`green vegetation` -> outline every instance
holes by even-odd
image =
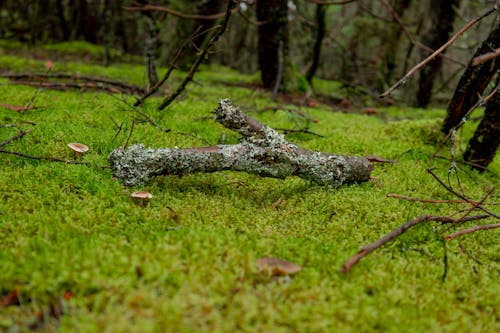
[[[173,130],[165,134],[147,123],[131,124],[137,115],[124,101],[133,102],[133,98],[94,92],[38,90],[33,104],[38,108],[21,114],[0,107],[0,142],[31,126],[34,131],[1,148],[30,154],[72,159],[67,143],[80,141],[91,148],[83,158],[90,166],[41,161],[0,153],[0,300],[17,288],[21,305],[0,308],[0,330],[16,332],[37,328],[45,331],[80,332],[237,332],[338,332],[399,331],[499,332],[500,300],[498,276],[500,250],[497,230],[478,232],[447,243],[448,275],[442,283],[444,249],[440,235],[449,233],[436,223],[421,224],[360,262],[347,276],[338,272],[345,261],[363,245],[372,242],[404,222],[422,214],[451,215],[465,207],[458,204],[427,204],[385,197],[388,192],[428,199],[456,199],[425,172],[432,165],[441,177],[446,178],[450,162],[430,159],[442,137],[438,131],[444,110],[428,112],[411,109],[380,108],[375,115],[336,112],[324,105],[308,108],[281,103],[275,111],[268,93],[247,86],[256,80],[227,69],[205,67],[179,99],[163,112],[159,125]],[[188,147],[237,142],[238,136],[209,119],[220,98],[229,98],[242,110],[275,128],[301,128],[306,125],[324,138],[305,133],[291,133],[288,138],[302,147],[341,154],[376,155],[400,161],[396,164],[376,164],[373,181],[335,189],[320,187],[297,178],[279,180],[232,172],[159,177],[141,187],[123,188],[105,168],[109,152],[128,141],[154,147]],[[143,81],[143,71],[140,65],[117,65],[109,68],[79,63],[55,63],[54,70],[106,76],[139,84]],[[303,270],[291,278],[273,278],[257,272],[256,259],[267,256],[279,257],[301,265]],[[491,173],[459,172],[462,190],[478,201],[497,180]],[[30,86],[8,85],[5,79],[0,86],[0,103],[26,105],[36,90]],[[0,54],[0,69],[16,71],[44,71],[44,62]],[[135,190],[147,190],[155,196],[146,208],[134,204],[129,195]],[[155,119],[161,118],[155,107],[159,100],[152,98],[142,110]],[[477,122],[470,122],[456,140],[459,146],[466,142]],[[499,157],[489,167],[495,173],[500,173]],[[473,254],[482,264],[475,262],[463,249]],[[51,312],[62,311],[59,320]],[[324,82],[315,86],[328,89]]]

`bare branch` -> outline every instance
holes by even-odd
[[[12,137],[1,142],[0,143],[0,147],[4,146],[18,139],[20,139],[33,130],[33,128],[31,128],[25,131],[20,131],[19,133]]]
[[[500,48],[498,48],[491,52],[487,53],[476,57],[472,59],[472,66],[477,66],[496,58],[500,56]]]
[[[484,18],[490,15],[496,11],[496,8],[492,8],[479,17],[472,20],[461,29],[454,35],[444,44],[440,48],[434,52],[421,62],[414,67],[409,71],[398,81],[390,88],[380,95],[381,99],[387,96],[393,91],[398,88],[402,85],[418,71],[440,54],[456,41],[462,34],[468,30],[477,23]]]
[[[494,223],[496,224],[479,225],[475,226],[465,229],[459,231],[449,235],[445,236],[445,240],[450,240],[461,236],[467,234],[473,233],[477,231],[486,230],[492,229],[500,227],[500,223]]]
[[[343,266],[341,270],[342,273],[346,273],[363,258],[365,257],[375,250],[404,233],[410,228],[423,222],[434,221],[444,223],[453,223],[464,222],[483,219],[490,217],[489,215],[480,215],[467,217],[460,220],[458,220],[445,216],[422,215],[403,224],[381,238],[374,242],[361,248],[355,255],[351,256]]]

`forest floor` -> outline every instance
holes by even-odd
[[[252,87],[259,79],[220,67],[206,66],[196,75],[195,80],[180,97],[163,112],[155,110],[160,99],[152,97],[138,113],[130,105],[136,99],[126,94],[111,94],[88,89],[59,91],[14,84],[0,77],[0,142],[26,131],[32,131],[0,148],[35,156],[75,159],[66,144],[76,141],[90,146],[90,151],[80,159],[88,165],[75,165],[0,153],[0,331],[159,332],[351,332],[440,332],[500,332],[499,244],[497,230],[478,232],[445,242],[442,236],[475,224],[492,223],[492,219],[449,226],[431,222],[419,225],[364,259],[348,273],[340,273],[343,263],[364,245],[374,241],[406,221],[425,214],[459,217],[470,206],[462,203],[424,203],[388,197],[389,193],[431,200],[458,199],[427,173],[429,168],[453,185],[478,202],[499,182],[500,162],[498,155],[487,172],[481,174],[462,166],[450,173],[450,161],[432,158],[444,136],[439,131],[444,109],[421,110],[402,107],[380,107],[368,98],[353,104],[325,105],[312,97],[307,103],[288,104],[290,98],[273,101],[267,92]],[[306,131],[289,131],[286,138],[304,148],[347,155],[375,155],[399,162],[376,164],[371,181],[334,189],[315,185],[296,177],[281,180],[234,172],[157,177],[143,186],[123,187],[106,168],[108,155],[114,148],[138,142],[150,147],[193,147],[238,142],[239,137],[215,122],[211,113],[221,98],[230,98],[241,110],[274,128]],[[58,58],[46,50],[35,57],[32,49],[13,53],[0,46],[0,73],[42,72],[65,73],[106,77],[143,86],[144,74],[141,64],[123,63],[105,67],[92,63]],[[302,265],[302,270],[293,276],[273,277],[259,271],[256,260],[263,257],[276,257]],[[350,102],[349,92],[338,83],[316,80],[316,89],[334,100]],[[470,120],[456,138],[456,154],[460,156],[477,123]],[[150,191],[154,197],[146,208],[134,204],[129,195],[138,190]],[[147,122],[136,122],[145,113],[170,133],[162,132]],[[488,198],[488,208],[498,214],[499,195]],[[185,73],[177,72],[165,89],[172,90]],[[12,110],[12,106],[30,105],[23,113]],[[449,144],[439,151],[449,157]]]

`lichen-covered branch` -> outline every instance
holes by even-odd
[[[162,175],[182,175],[200,172],[211,172],[227,170],[242,171],[258,175],[283,179],[288,176],[297,176],[324,185],[337,187],[343,184],[364,181],[368,180],[373,167],[365,157],[346,156],[305,150],[289,142],[280,134],[273,129],[244,114],[227,99],[222,99],[215,111],[216,120],[226,127],[236,131],[244,137],[239,144],[192,148],[170,148],[158,149],[146,148],[140,144],[134,145],[127,149],[119,148],[111,152],[109,160],[113,175],[125,185],[133,185],[145,182],[155,176]]]

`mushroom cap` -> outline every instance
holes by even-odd
[[[285,275],[291,275],[296,273],[300,271],[302,267],[294,263],[277,258],[265,257],[266,258],[261,258],[257,260],[257,266],[260,272],[266,272],[274,276]]]
[[[88,151],[89,149],[89,147],[83,144],[79,143],[69,143],[68,146],[70,149],[78,153],[84,153]]]
[[[132,193],[131,196],[136,199],[140,199],[147,200],[151,199],[153,197],[151,193],[144,191],[139,191]]]

